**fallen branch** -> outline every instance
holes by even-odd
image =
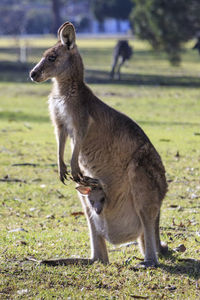
[[[84,265],[88,265],[93,263],[94,262],[90,259],[80,258],[75,258],[59,259],[41,260],[37,260],[31,257],[26,257],[25,260],[28,261],[36,262],[38,264],[42,264],[52,266],[70,265],[79,265],[77,264]]]
[[[34,167],[39,166],[39,164],[31,163],[15,163],[17,164],[12,164],[12,166],[33,166]]]
[[[81,211],[77,212],[73,212],[72,211],[71,216],[76,216],[74,217],[78,216],[83,215],[85,214]]]
[[[41,263],[41,260],[37,260],[31,257],[26,257],[25,259],[26,261],[30,261],[35,262],[39,264]]]
[[[29,166],[38,167],[42,165],[35,163],[34,163],[14,163],[16,164],[12,164],[12,166]],[[53,164],[46,164],[43,166],[48,166],[55,167],[58,165],[55,163],[51,163]]]
[[[131,296],[130,294],[131,298],[138,299],[148,299],[148,296],[140,296],[131,294]]]
[[[15,178],[10,178],[4,177],[6,178],[0,178],[0,182],[15,182],[26,183],[26,181],[24,180],[19,179]]]
[[[188,258],[179,258],[178,261],[183,262],[188,262],[195,263],[193,262],[197,263],[200,263],[200,260],[196,259]]]

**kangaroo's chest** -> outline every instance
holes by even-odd
[[[70,137],[73,138],[74,128],[74,122],[72,114],[69,106],[65,100],[65,99],[53,97],[49,102],[49,108],[52,120],[53,120],[53,122],[60,126],[63,126],[67,131]]]

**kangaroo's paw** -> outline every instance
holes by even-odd
[[[60,166],[59,174],[61,182],[64,184],[65,180],[67,180],[67,175],[69,175],[68,170],[67,172],[67,168],[65,164],[61,165],[63,166]]]

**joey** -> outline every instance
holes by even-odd
[[[93,187],[81,185],[75,188],[80,192],[78,193],[82,194],[83,196],[87,196],[90,204],[91,206],[98,215],[101,214],[102,211],[104,207],[105,203],[105,201],[106,197],[104,192],[102,188],[100,187]]]

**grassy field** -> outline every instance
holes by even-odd
[[[89,239],[85,217],[80,213],[82,209],[76,193],[74,183],[68,182],[66,187],[59,182],[56,161],[56,144],[52,126],[49,120],[47,104],[47,98],[51,88],[51,83],[35,84],[28,79],[28,71],[39,58],[43,50],[56,41],[49,39],[28,40],[28,61],[25,65],[17,63],[17,49],[15,40],[0,40],[0,195],[0,260],[0,299],[181,299],[200,299],[200,125],[200,57],[188,45],[183,53],[183,61],[181,66],[175,68],[170,66],[164,54],[160,52],[154,53],[147,44],[140,41],[131,42],[134,46],[135,52],[133,58],[122,71],[122,81],[110,81],[109,76],[112,49],[115,43],[114,39],[97,40],[83,39],[78,41],[85,65],[86,80],[97,95],[108,104],[132,117],[145,131],[161,155],[166,168],[169,190],[162,207],[161,224],[161,239],[168,243],[170,250],[168,256],[160,258],[160,266],[156,269],[141,270],[136,267],[142,257],[136,244],[117,246],[108,244],[110,264],[106,266],[96,262],[93,266],[46,267],[26,259],[31,257],[37,260],[73,256],[88,257],[90,254]],[[66,153],[66,163],[70,161],[69,143]]]

